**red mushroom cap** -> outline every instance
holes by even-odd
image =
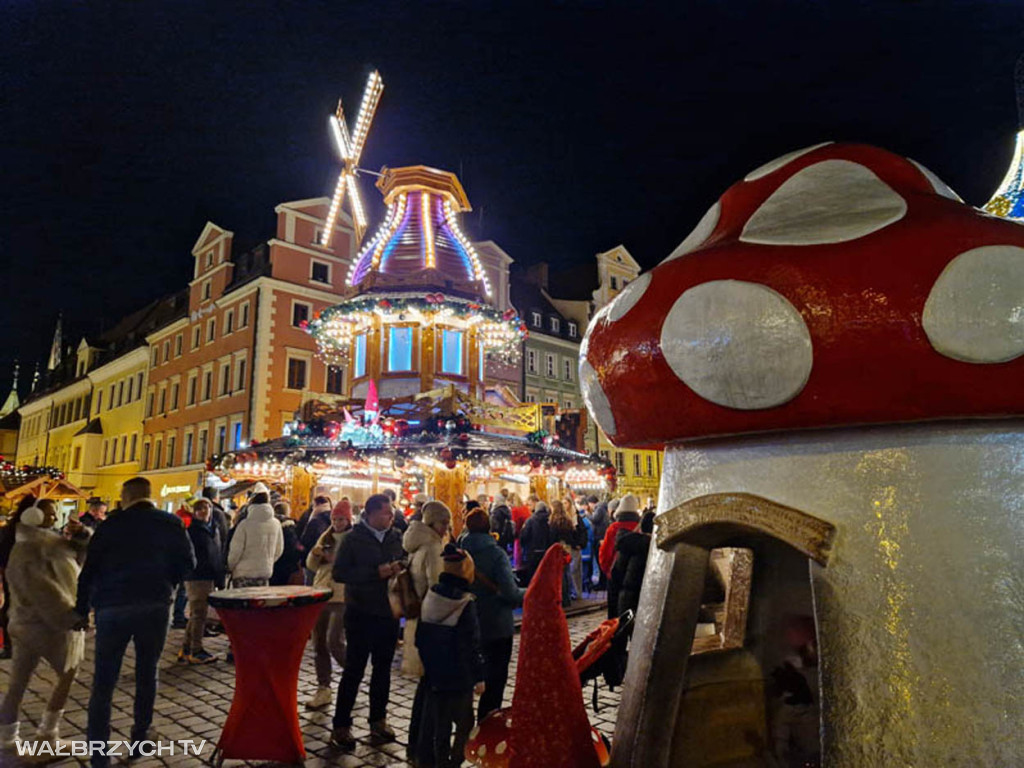
[[[870,146],[829,143],[794,152],[759,168],[725,192],[666,261],[633,282],[593,318],[581,348],[580,380],[588,408],[607,435],[618,445],[652,446],[679,439],[791,429],[1009,415],[1023,413],[1024,341],[1024,227],[968,207],[931,172],[913,161]]]

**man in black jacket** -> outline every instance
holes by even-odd
[[[157,665],[166,639],[171,599],[174,588],[196,565],[193,548],[180,519],[155,507],[150,499],[151,487],[148,479],[137,477],[124,482],[121,493],[122,509],[98,527],[89,544],[85,564],[79,577],[76,611],[84,624],[92,606],[95,610],[95,669],[93,686],[89,704],[87,733],[90,741],[106,742],[110,735],[111,702],[128,642],[134,641],[136,687],[132,741],[145,740],[151,725],[157,686]],[[95,753],[91,759],[94,768],[109,766],[109,757]]]
[[[390,690],[391,668],[399,634],[399,621],[393,616],[388,595],[388,580],[402,570],[405,555],[400,534],[392,528],[394,514],[388,497],[377,493],[368,498],[360,522],[345,535],[338,547],[333,566],[333,580],[345,584],[345,627],[347,642],[347,657],[338,692],[331,739],[333,745],[347,750],[355,748],[355,740],[351,733],[352,711],[368,660],[372,660],[369,718],[372,744],[380,744],[395,741],[395,735],[385,721]]]
[[[213,590],[224,587],[225,565],[221,557],[220,533],[211,521],[212,503],[207,498],[197,500],[193,506],[193,519],[187,530],[196,557],[196,567],[185,577],[184,586],[188,597],[189,615],[183,646],[178,655],[178,661],[194,665],[210,663],[217,659],[203,648],[203,640],[208,612],[208,597]]]
[[[210,519],[210,523],[218,533],[219,542],[221,550],[221,558],[222,564],[226,564],[227,554],[227,546],[230,527],[229,516],[220,503],[219,490],[213,487],[205,487],[203,491],[203,498],[209,500],[212,506]]]

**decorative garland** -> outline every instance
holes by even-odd
[[[53,480],[65,480],[65,473],[57,467],[49,466],[36,466],[26,465],[18,467],[12,462],[0,455],[0,479],[6,485],[20,485],[39,477],[46,476]]]

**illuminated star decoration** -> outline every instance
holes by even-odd
[[[367,224],[366,215],[356,183],[358,166],[370,126],[384,87],[383,81],[378,71],[374,70],[368,78],[353,132],[349,132],[340,100],[335,114],[329,117],[329,124],[343,164],[336,186],[320,241],[320,246],[329,247],[337,217],[347,193],[353,220],[357,243],[361,243]]]

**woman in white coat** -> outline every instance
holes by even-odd
[[[7,692],[0,707],[0,746],[9,747],[19,738],[18,713],[28,684],[41,659],[45,659],[58,675],[36,736],[36,740],[56,741],[59,737],[58,726],[70,688],[84,654],[84,632],[71,630],[80,618],[74,613],[78,576],[90,533],[77,521],[68,523],[69,540],[51,528],[56,520],[56,511],[51,500],[42,500],[23,513],[15,531],[15,541],[5,573],[10,585],[11,598],[9,630],[15,640],[11,673]]]
[[[282,555],[284,547],[283,531],[275,516],[267,493],[257,493],[251,498],[246,518],[239,523],[231,539],[228,555],[228,569],[232,575],[232,587],[267,586],[273,571],[274,562]]]

